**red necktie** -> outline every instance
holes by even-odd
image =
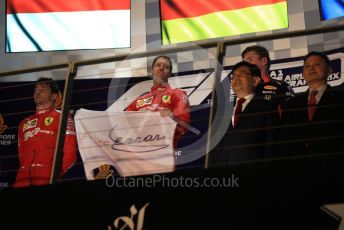
[[[243,103],[247,100],[245,98],[241,98],[237,101],[236,110],[235,108],[234,116],[233,127],[237,127],[236,126],[239,120],[239,115],[242,111],[242,107]]]
[[[317,102],[316,104],[316,99],[315,95],[316,96],[318,92],[319,91],[315,90],[311,92],[308,102],[308,117],[310,122],[313,118],[316,108]]]

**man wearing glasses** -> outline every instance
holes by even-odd
[[[231,119],[229,127],[219,143],[210,154],[210,163],[212,166],[217,165],[226,165],[235,162],[261,159],[262,158],[272,156],[275,149],[275,141],[278,137],[276,130],[279,118],[276,110],[272,103],[256,96],[255,91],[261,80],[261,73],[257,66],[244,61],[238,63],[234,66],[230,75],[231,87],[236,96],[235,105],[232,114],[225,115],[224,119]]]

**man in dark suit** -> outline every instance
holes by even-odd
[[[270,102],[255,96],[255,91],[261,80],[261,73],[257,66],[244,61],[238,63],[234,66],[230,75],[231,87],[236,96],[236,102],[232,113],[225,115],[224,119],[231,119],[229,126],[227,130],[217,146],[209,153],[209,162],[210,166],[228,164],[236,162],[255,160],[271,156],[274,152],[274,144],[278,137],[275,127],[277,126],[279,118],[275,108]]]
[[[319,154],[339,152],[343,152],[344,132],[343,124],[344,114],[344,102],[343,91],[338,88],[334,88],[327,84],[327,78],[332,72],[329,59],[326,55],[318,52],[311,52],[305,56],[304,61],[303,76],[308,85],[309,89],[305,93],[299,94],[293,99],[288,101],[283,119],[284,126],[280,141],[284,142],[280,151],[287,155],[314,154]]]

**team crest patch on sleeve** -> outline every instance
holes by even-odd
[[[28,129],[33,128],[37,126],[37,120],[39,119],[35,118],[37,119],[30,120],[26,122],[23,126],[23,132]]]
[[[162,102],[165,103],[169,103],[171,99],[171,96],[169,95],[163,95],[162,98]]]
[[[52,123],[53,123],[54,119],[53,117],[46,117],[44,121],[45,125],[48,126]]]

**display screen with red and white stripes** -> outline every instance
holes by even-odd
[[[94,49],[121,48],[130,47],[130,0],[75,0],[71,1],[59,0],[32,0],[28,1],[18,0],[7,0],[6,5],[6,52],[20,52],[43,51],[67,50],[80,49]]]

